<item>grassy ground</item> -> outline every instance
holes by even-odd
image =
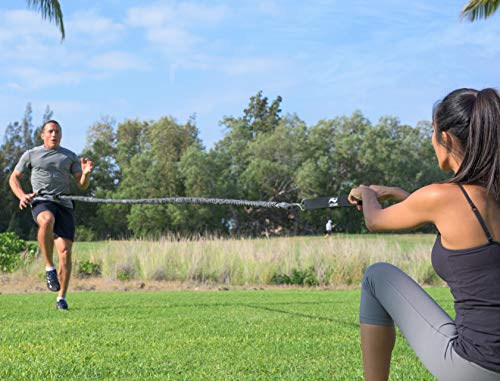
[[[362,380],[362,375],[357,316],[360,292],[355,290],[320,291],[315,290],[261,291],[143,292],[71,293],[69,300],[71,310],[66,312],[54,310],[54,294],[34,294],[0,295],[0,379],[5,380],[317,380]],[[433,380],[431,376],[418,361],[402,337],[399,334],[393,359],[391,380]],[[427,290],[446,309],[451,313],[452,301],[447,289],[435,288]]]

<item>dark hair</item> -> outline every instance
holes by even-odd
[[[452,92],[434,106],[433,115],[433,122],[436,132],[436,141],[442,145],[441,132],[445,131],[457,137],[463,148],[461,165],[454,177],[448,181],[454,183],[475,184],[483,186],[494,196],[496,200],[500,200],[500,95],[495,89],[487,88],[480,91],[464,88]]]
[[[41,132],[43,132],[46,125],[51,124],[56,124],[62,131],[62,128],[59,123],[55,120],[50,120],[46,122],[42,125]]]

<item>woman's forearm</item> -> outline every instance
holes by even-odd
[[[377,193],[367,187],[363,188],[365,189],[361,189],[363,206],[363,212],[366,225],[369,231],[377,231],[377,225],[376,220],[379,212],[382,208],[377,198]]]
[[[398,202],[404,201],[410,194],[410,193],[406,191],[401,188],[397,187],[391,187],[391,189],[392,199]]]

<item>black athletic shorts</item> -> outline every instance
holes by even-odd
[[[51,201],[37,201],[32,204],[32,213],[34,220],[37,225],[37,215],[44,211],[50,211],[54,217],[55,221],[54,228],[54,235],[56,236],[74,241],[75,229],[75,223],[73,210],[71,209]]]

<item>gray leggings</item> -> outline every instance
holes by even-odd
[[[362,285],[360,312],[360,323],[389,326],[396,324],[426,368],[440,381],[450,380],[457,381],[500,381],[500,374],[486,369],[462,358],[453,350],[452,345],[457,336],[455,323],[450,317],[416,282],[398,268],[388,263],[378,263],[369,267],[365,273]]]

